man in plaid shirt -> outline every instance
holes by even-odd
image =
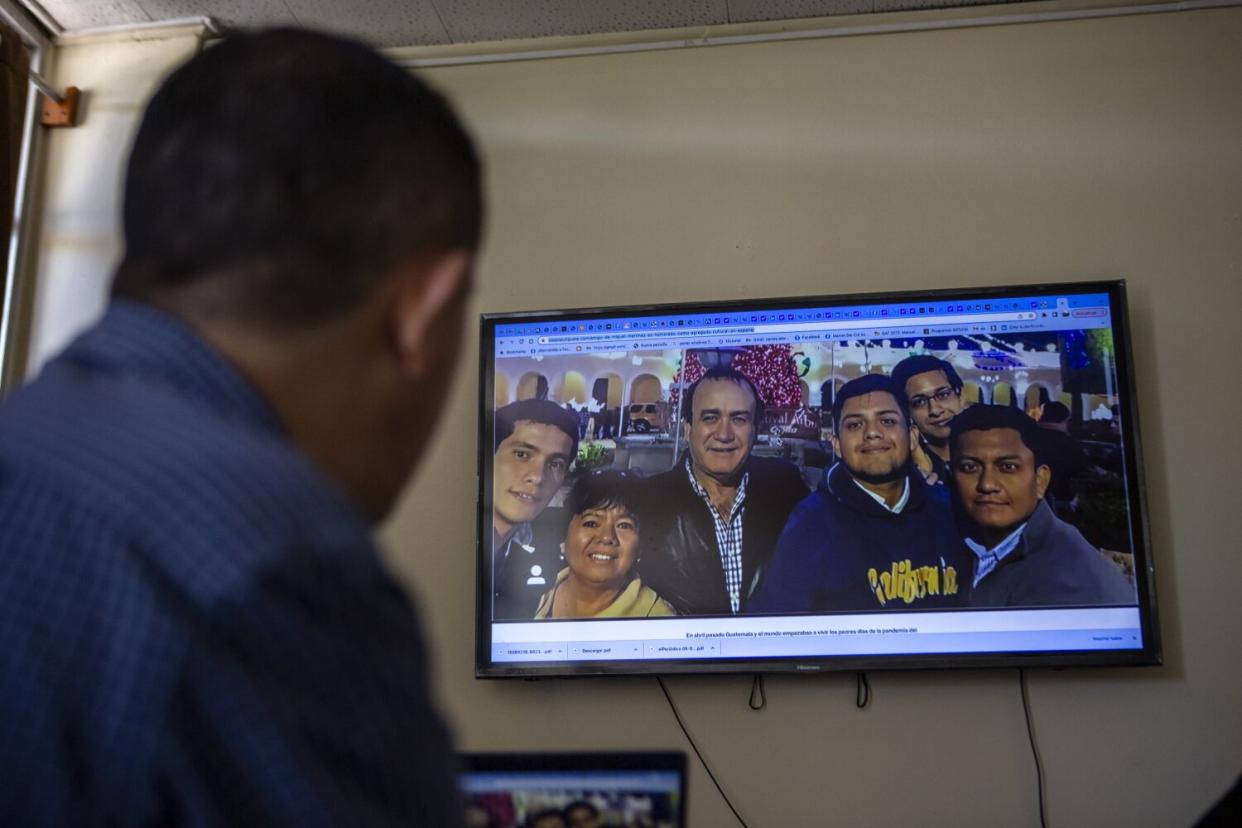
[[[640,519],[643,528],[640,567],[643,580],[684,615],[728,615],[746,612],[747,603],[791,511],[808,491],[795,465],[784,460],[752,456],[763,415],[763,402],[752,381],[731,368],[712,368],[687,389],[682,406],[684,435],[689,449],[672,469],[646,481]]]
[[[445,101],[412,76],[361,45],[303,31],[231,35],[173,73],[152,99],[134,144],[124,193],[125,252],[105,317],[0,407],[0,767],[0,825],[456,825],[461,821],[449,735],[431,703],[425,648],[411,607],[380,564],[369,530],[391,507],[433,431],[456,359],[463,306],[481,223],[480,168],[470,141]]]

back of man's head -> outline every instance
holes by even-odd
[[[1047,403],[1044,407],[1039,420],[1040,423],[1060,424],[1065,423],[1071,418],[1071,411],[1064,403],[1057,401],[1052,401]]]
[[[298,327],[318,323],[355,307],[392,268],[419,255],[477,248],[482,224],[480,165],[467,135],[444,99],[410,74],[360,44],[302,30],[284,29],[234,35],[207,49],[170,75],[151,100],[131,152],[124,194],[125,255],[112,288],[115,295],[186,311],[185,296],[196,287],[192,311],[265,326]]]

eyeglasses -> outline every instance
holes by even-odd
[[[909,404],[912,409],[921,409],[927,406],[930,401],[934,399],[937,403],[943,403],[959,393],[955,390],[948,386],[937,389],[932,395],[916,395],[909,398]]]

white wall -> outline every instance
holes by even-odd
[[[479,311],[997,284],[1123,276],[1129,280],[1138,388],[1166,664],[1163,668],[1033,673],[1033,719],[1046,765],[1050,825],[1189,825],[1242,769],[1242,612],[1235,585],[1242,581],[1242,521],[1230,472],[1242,465],[1235,421],[1242,399],[1234,358],[1242,286],[1242,10],[1227,10],[451,68],[429,72],[474,125],[490,165],[491,231],[475,300]],[[721,780],[751,825],[1038,825],[1034,777],[1014,671],[873,674],[873,707],[855,711],[853,676],[779,676],[768,680],[768,710],[747,710],[745,676],[674,678],[667,683]],[[477,398],[474,337],[468,334],[464,365],[436,445],[386,534],[395,567],[417,593],[438,660],[440,694],[466,749],[686,748],[654,679],[482,683],[472,679]],[[136,53],[106,44],[63,60],[60,82],[115,89],[118,111],[93,109],[77,132],[53,135],[50,183],[36,340],[44,353],[98,296],[116,250],[113,169],[136,102],[169,62],[189,51],[186,41],[135,66]],[[728,825],[732,819],[703,772],[695,768],[690,800],[694,826]]]
[[[99,317],[107,296],[111,272],[122,251],[119,199],[128,146],[146,100],[167,71],[196,52],[199,41],[195,35],[182,32],[177,36],[153,36],[114,38],[57,47],[51,80],[59,89],[73,84],[86,92],[78,127],[48,131],[41,202],[42,206],[27,364],[30,376],[69,339]]]

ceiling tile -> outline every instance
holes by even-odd
[[[755,22],[868,13],[872,11],[876,0],[728,0],[730,23]]]
[[[181,18],[209,16],[228,26],[249,27],[280,25],[294,25],[298,22],[291,13],[283,0],[137,0],[152,20],[168,20]]]
[[[343,3],[338,0],[284,0],[301,25],[349,34],[378,47],[437,45],[451,42],[432,0],[370,0],[358,3]]]
[[[662,0],[526,0],[522,2],[491,0],[436,0],[436,6],[453,42],[467,42],[644,30],[722,24],[728,22],[726,0],[685,0],[681,3]]]
[[[145,22],[149,20],[147,15],[135,0],[110,0],[106,2],[81,2],[81,0],[40,0],[40,4],[63,29],[69,30]]]

